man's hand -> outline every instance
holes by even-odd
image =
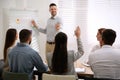
[[[56,30],[58,31],[60,28],[60,24],[58,22],[55,26]]]
[[[78,26],[75,31],[75,34],[78,39],[80,36],[81,30],[80,32],[80,27]]]
[[[38,28],[35,21],[33,19],[31,22],[33,26],[33,27]]]

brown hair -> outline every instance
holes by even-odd
[[[98,32],[102,35],[102,34],[105,29],[106,28],[101,28],[97,30],[99,31]]]
[[[8,29],[6,33],[5,43],[4,48],[4,52],[3,57],[4,55],[4,61],[5,61],[7,56],[7,52],[8,48],[12,46],[14,43],[16,39],[17,30],[12,28],[10,29]]]

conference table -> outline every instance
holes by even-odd
[[[93,77],[94,74],[89,65],[83,62],[80,62],[79,60],[77,61],[76,61],[74,65],[75,65],[75,69],[76,68],[84,69],[84,71],[79,71],[81,72],[77,71],[76,72],[78,76],[78,78],[83,78],[84,79],[86,77]]]
[[[76,61],[74,65],[75,67],[76,68],[81,70],[83,71],[76,71],[77,74],[79,79],[84,79],[86,77],[93,77],[93,73],[94,74],[91,69],[90,66],[88,66],[79,61]],[[38,80],[42,80],[42,73],[41,73],[36,70],[35,69],[33,74],[36,75],[38,75]],[[47,72],[50,73],[50,71]]]

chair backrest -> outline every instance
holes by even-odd
[[[91,77],[87,77],[83,79],[86,80],[120,80],[120,79],[116,79],[104,78],[97,78]]]
[[[3,69],[4,64],[4,60],[2,59],[0,59],[0,77],[1,77]]]
[[[76,76],[74,75],[58,75],[48,74],[44,73],[42,76],[42,80],[76,80]]]
[[[28,74],[24,73],[18,73],[8,72],[4,71],[6,72],[3,72],[3,80],[29,80],[29,78]]]

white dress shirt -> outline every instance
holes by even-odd
[[[91,52],[93,52],[101,48],[101,46],[99,44],[94,46],[93,47],[91,50]]]
[[[120,50],[118,49],[111,48],[113,47],[109,45],[103,45],[101,49],[97,50],[90,54],[89,58],[89,62],[88,62],[92,69],[94,73],[94,77],[101,78],[107,78],[116,79],[120,79]]]

